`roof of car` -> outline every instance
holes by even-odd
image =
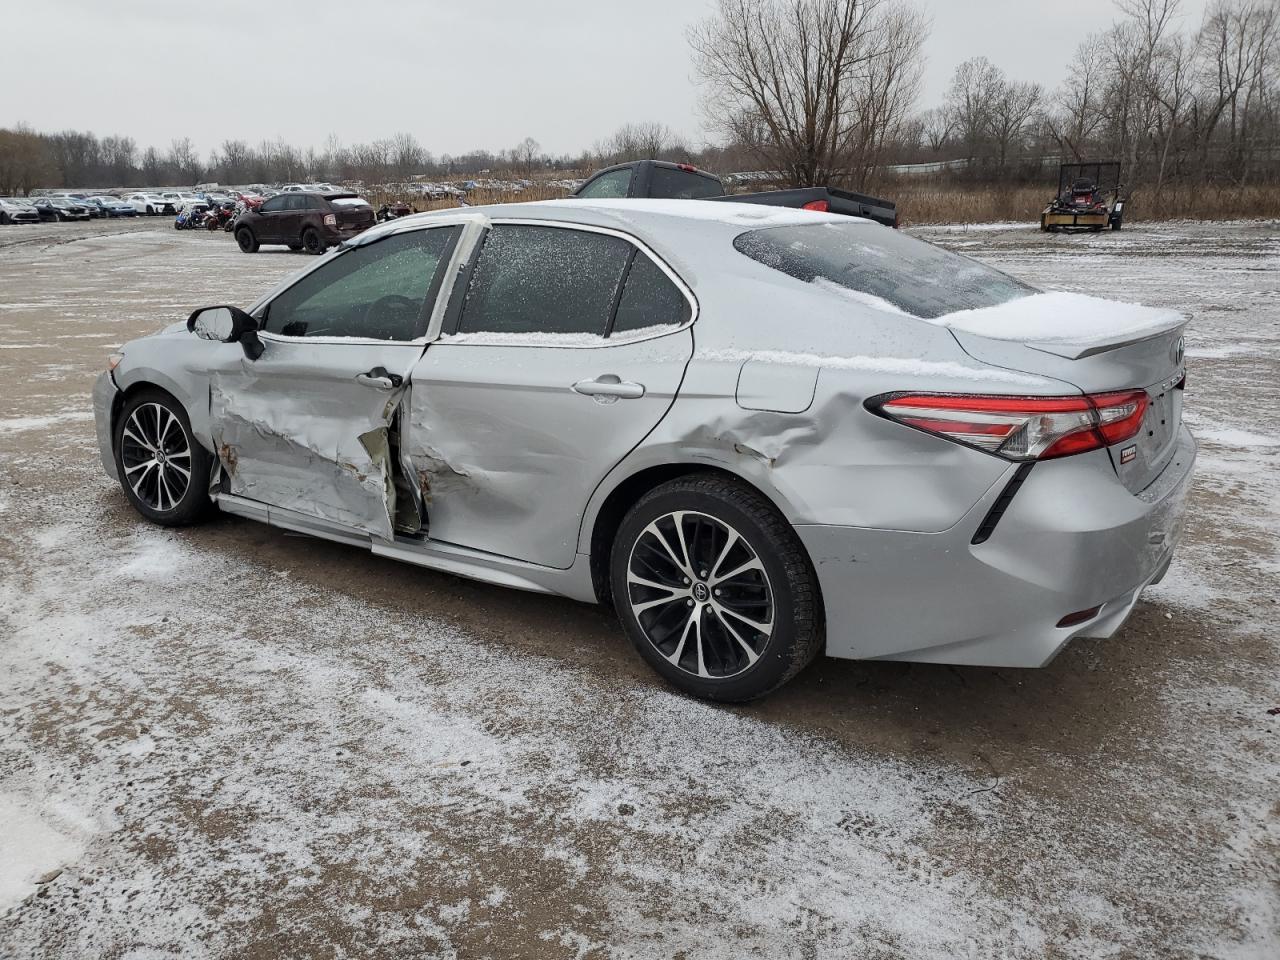
[[[408,218],[416,222],[468,215],[507,219],[546,220],[625,229],[628,225],[661,229],[664,225],[675,228],[687,227],[690,221],[724,225],[738,230],[776,226],[858,222],[861,218],[791,208],[721,201],[656,199],[566,199],[473,206],[432,211]],[[406,218],[391,223],[407,223]]]

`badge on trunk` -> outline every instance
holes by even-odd
[[[1133,445],[1122,449],[1120,456],[1120,463],[1125,464],[1129,463],[1136,459],[1137,451],[1137,446]]]

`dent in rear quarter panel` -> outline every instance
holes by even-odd
[[[644,443],[619,465],[597,492],[583,528],[583,551],[600,502],[621,480],[651,466],[675,463],[704,464],[733,472],[767,495],[792,524],[829,524],[926,531],[943,530],[955,524],[1009,468],[1007,462],[889,422],[866,411],[862,404],[868,395],[902,386],[902,378],[862,371],[819,369],[814,398],[807,410],[796,413],[743,409],[735,400],[743,357],[712,359],[694,357],[673,408]],[[959,387],[943,378],[941,389]]]

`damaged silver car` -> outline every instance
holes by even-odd
[[[819,213],[696,201],[581,200],[472,208],[401,218],[362,234],[249,306],[198,309],[187,322],[127,344],[94,390],[102,462],[140,514],[162,525],[190,524],[216,509],[481,581],[613,605],[634,647],[661,675],[688,692],[721,701],[755,698],[785,683],[816,656],[1029,667],[1046,664],[1074,636],[1110,637],[1127,618],[1144,587],[1164,576],[1178,536],[1195,450],[1181,419],[1184,319],[1175,313],[1034,288],[998,271],[874,223]]]

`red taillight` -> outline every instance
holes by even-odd
[[[1069,397],[1024,397],[910,394],[891,395],[866,401],[870,409],[896,421],[1015,461],[1055,458],[1102,448],[1130,438],[1139,431],[1148,402],[1145,390]]]
[[[826,200],[816,200],[804,204],[801,209],[818,212],[829,212],[829,202]]]

